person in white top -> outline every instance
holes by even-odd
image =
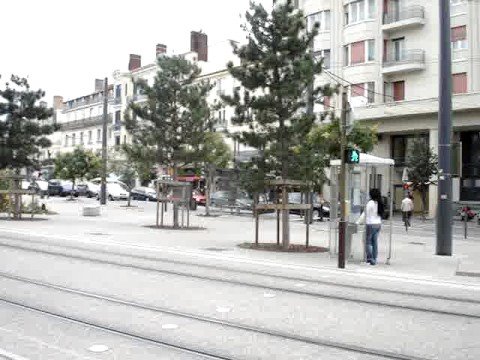
[[[370,189],[370,196],[371,200],[369,200],[366,206],[365,211],[366,235],[366,242],[367,262],[373,265],[377,265],[378,247],[378,237],[380,232],[384,207],[382,200],[380,191],[377,189]]]
[[[405,197],[402,201],[401,205],[401,209],[403,217],[403,220],[407,229],[411,226],[411,219],[412,213],[414,209],[414,204],[412,200],[412,196],[409,194],[405,196]]]

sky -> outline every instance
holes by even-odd
[[[243,16],[249,5],[249,0],[178,0],[174,1],[160,0],[84,0],[80,1],[62,0],[14,0],[0,3],[0,21],[3,31],[1,40],[0,65],[0,74],[5,81],[12,74],[28,78],[32,88],[36,89],[40,88],[46,91],[45,101],[51,104],[54,95],[61,95],[65,100],[78,97],[93,92],[95,78],[112,78],[112,74],[115,70],[126,71],[130,53],[142,55],[142,66],[151,63],[155,60],[155,47],[157,43],[166,44],[169,54],[183,53],[190,50],[190,30],[202,31],[208,35],[209,49],[210,54],[215,54],[215,48],[225,47],[228,39],[240,41],[246,38],[240,27]],[[266,7],[271,7],[272,0],[256,0]]]

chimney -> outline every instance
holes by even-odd
[[[53,99],[53,106],[54,110],[62,110],[63,108],[63,97],[61,96],[54,96]]]
[[[191,51],[197,52],[199,61],[208,61],[208,39],[207,35],[201,32],[193,31],[191,31]]]
[[[131,71],[132,71],[141,67],[141,56],[139,55],[134,54],[130,54],[129,62],[128,66],[128,70]]]
[[[104,80],[102,79],[95,79],[95,92],[99,92],[103,91],[104,85]]]
[[[157,59],[160,55],[165,55],[167,51],[167,46],[163,44],[157,44],[156,47],[156,55]]]

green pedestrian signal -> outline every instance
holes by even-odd
[[[360,153],[358,150],[354,149],[347,149],[345,159],[346,157],[346,163],[349,164],[358,164],[360,161]]]

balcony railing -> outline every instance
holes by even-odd
[[[384,60],[383,65],[385,67],[393,66],[397,65],[414,63],[425,64],[425,54],[424,50],[418,49],[412,49],[410,50],[397,51],[388,53]]]
[[[69,110],[74,109],[85,106],[97,104],[103,104],[104,99],[103,96],[99,96],[95,97],[92,97],[87,99],[77,100],[75,102],[71,102],[69,101],[65,103],[65,110]],[[109,102],[113,100],[113,96],[109,96],[108,101],[109,99]]]
[[[100,116],[91,117],[78,120],[68,121],[70,122],[60,123],[60,125],[62,130],[73,130],[80,129],[93,126],[102,125],[103,123],[103,115],[98,115]],[[112,116],[110,113],[108,116],[108,121],[110,124],[112,120]]]
[[[384,14],[384,24],[390,24],[404,20],[412,19],[417,18],[424,19],[425,15],[424,7],[417,5],[403,8],[397,11],[391,11]]]

